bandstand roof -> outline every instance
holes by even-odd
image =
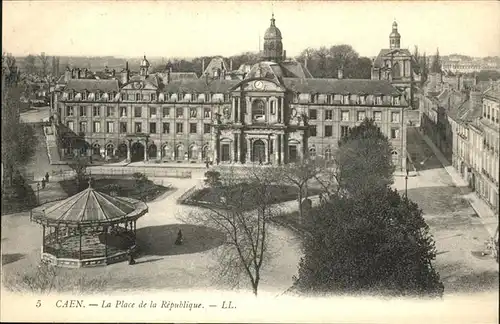
[[[111,196],[95,190],[90,186],[88,188],[40,212],[33,212],[33,220],[41,224],[52,225],[63,224],[77,226],[90,226],[112,224],[126,221],[136,219],[145,214],[148,210],[147,205],[143,202],[132,198]]]

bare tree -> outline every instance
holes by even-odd
[[[36,58],[35,56],[30,54],[24,60],[25,70],[28,74],[32,74],[36,73]]]
[[[220,192],[220,202],[210,206],[205,210],[190,213],[179,217],[183,222],[198,224],[214,228],[225,234],[226,238],[225,244],[216,251],[218,260],[217,264],[219,277],[227,281],[235,287],[239,285],[243,276],[250,282],[254,294],[257,295],[259,284],[261,280],[261,271],[270,255],[268,248],[270,218],[279,214],[277,208],[273,203],[273,197],[271,189],[274,182],[269,172],[258,168],[252,168],[238,173],[233,170],[224,175],[221,185],[217,187]]]
[[[309,181],[319,176],[323,170],[323,167],[319,160],[308,159],[299,163],[291,163],[278,166],[274,169],[281,183],[292,185],[298,189],[299,218],[301,222],[303,219],[303,211],[302,200],[308,197],[307,189],[307,185]]]
[[[38,57],[41,63],[41,68],[40,73],[41,71],[41,76],[44,77],[47,75],[48,68],[50,64],[49,63],[49,57],[44,53],[46,52],[42,52]]]

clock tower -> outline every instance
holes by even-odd
[[[262,58],[266,61],[271,61],[277,63],[281,62],[284,58],[283,55],[283,51],[282,36],[280,30],[276,26],[274,17],[274,13],[271,19],[271,23],[270,27],[266,31],[264,37],[264,46]]]

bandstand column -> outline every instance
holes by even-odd
[[[281,135],[280,152],[281,160],[281,164],[285,164],[285,152],[286,148],[285,143],[285,135],[283,134]]]
[[[265,145],[265,156],[264,160],[266,164],[267,163],[269,162],[269,140],[266,140],[264,141]]]
[[[82,252],[82,233],[80,225],[78,228],[79,230],[79,260],[83,259],[81,258]]]
[[[136,222],[138,221],[134,220],[134,241],[136,238],[136,228],[137,230],[136,226]]]
[[[104,237],[105,251],[105,258],[107,259],[108,252],[107,249],[107,239],[108,227],[105,227],[104,233]]]
[[[127,160],[130,161],[131,161],[131,140],[128,140],[127,151]]]
[[[277,165],[280,164],[280,153],[279,140],[278,140],[280,135],[276,135],[277,136],[273,139],[274,143],[274,146],[275,162]]]
[[[280,107],[281,105],[280,118],[281,118],[280,123],[284,123],[284,101],[282,97],[280,99],[281,104]]]
[[[43,228],[42,235],[43,235],[42,238],[42,253],[44,252],[45,248],[45,225],[42,225],[42,230]]]
[[[148,143],[149,142],[145,141],[144,152],[144,161],[148,161]]]
[[[249,163],[253,162],[252,157],[251,159],[252,153],[252,148],[253,150],[252,144],[252,140],[249,138],[247,138],[247,156],[246,160],[248,164]]]

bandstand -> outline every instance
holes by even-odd
[[[127,260],[129,253],[135,252],[137,248],[136,241],[136,220],[148,212],[146,203],[132,198],[111,196],[93,189],[89,182],[88,188],[46,209],[38,208],[33,210],[31,214],[31,221],[41,224],[43,231],[41,257],[43,261],[56,266],[72,268],[101,266]]]

